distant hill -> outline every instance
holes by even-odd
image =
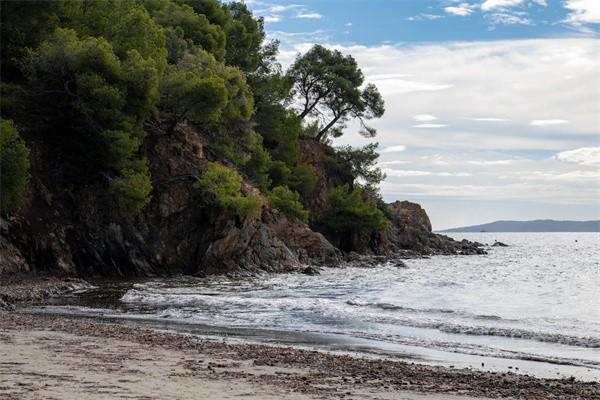
[[[454,228],[441,231],[442,232],[600,232],[600,220],[590,221],[567,221],[545,220],[534,220],[530,221],[497,221],[490,223],[464,227]]]

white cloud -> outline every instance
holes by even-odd
[[[381,149],[381,153],[387,153],[398,152],[402,152],[406,150],[406,146],[404,145],[394,145],[396,146],[391,146],[387,147],[382,150]]]
[[[416,170],[399,170],[387,168],[383,168],[383,171],[386,175],[396,177],[419,177],[426,176],[449,177],[468,177],[472,175],[470,173],[462,172],[439,172]]]
[[[266,9],[272,13],[280,13],[293,9],[297,8],[302,7],[302,5],[296,4],[282,5],[277,5],[272,5]]]
[[[544,7],[548,6],[547,5],[547,1],[545,0],[532,0],[534,3]]]
[[[486,16],[486,19],[489,20],[492,26],[497,25],[532,25],[532,20],[521,15],[515,13],[507,12],[497,12]]]
[[[422,13],[414,16],[407,17],[406,20],[411,21],[416,21],[431,20],[429,21],[440,19],[445,17],[441,15],[431,14]]]
[[[457,6],[449,6],[444,8],[445,12],[456,16],[467,16],[471,15],[476,7],[476,5],[472,5],[467,3],[462,3]]]
[[[319,13],[313,12],[301,12],[296,15],[296,18],[305,19],[322,19],[323,17],[323,15]]]
[[[264,15],[263,18],[266,23],[273,23],[280,22],[282,18],[278,15]]]
[[[344,25],[348,27],[354,26],[353,25],[353,23],[352,22],[348,22]]]
[[[559,152],[555,157],[557,160],[567,162],[579,164],[587,166],[600,166],[600,147],[586,147],[567,151]]]
[[[477,118],[467,118],[474,121],[485,122],[506,122],[511,120],[509,120],[504,118],[488,117],[481,117]]]
[[[489,166],[504,165],[508,165],[512,164],[515,160],[471,160],[467,162],[469,163],[467,164],[482,166]]]
[[[425,129],[433,129],[444,128],[448,126],[445,124],[444,124],[424,123],[423,124],[419,124],[411,126],[414,128]]]
[[[377,163],[381,166],[398,165],[403,165],[410,164],[413,162],[406,160],[395,160],[391,161],[387,161],[379,162]]]
[[[596,0],[566,0],[564,7],[572,11],[570,13],[567,17],[566,22],[576,25],[594,23],[600,23],[600,1]]]
[[[530,123],[531,126],[541,126],[556,125],[560,125],[569,123],[569,121],[568,120],[560,119],[548,119],[546,120],[532,120]]]
[[[522,0],[485,0],[481,5],[481,9],[484,11],[489,11],[494,9],[507,8],[519,5],[524,1]]]
[[[428,114],[419,114],[412,117],[415,121],[422,122],[428,122],[433,121],[438,119],[438,118],[432,115]]]

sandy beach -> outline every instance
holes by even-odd
[[[4,399],[216,399],[364,399],[457,400],[497,398],[542,399],[600,399],[600,383],[585,383],[569,380],[548,380],[507,373],[491,373],[426,366],[395,361],[370,359],[283,347],[238,343],[159,331],[133,326],[107,323],[86,319],[73,319],[43,315],[32,315],[3,311],[0,315],[0,397]]]

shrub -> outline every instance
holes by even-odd
[[[312,165],[303,163],[295,166],[292,170],[292,175],[290,178],[290,187],[293,189],[306,196],[311,193],[314,189],[318,178],[314,168]]]
[[[0,120],[0,208],[1,212],[6,213],[16,210],[22,205],[23,199],[23,194],[29,182],[29,170],[30,166],[29,157],[29,150],[22,138],[11,120]]]
[[[111,191],[115,197],[119,209],[124,217],[131,218],[140,213],[145,206],[150,202],[151,198],[152,184],[146,160],[135,160],[121,170],[121,176],[111,183]]]
[[[217,162],[210,162],[208,166],[207,170],[195,184],[194,187],[201,192],[205,202],[231,212],[235,215],[241,217],[257,216],[260,212],[263,202],[262,197],[258,194],[250,193],[245,195],[241,192],[242,178],[238,172]]]
[[[270,205],[282,212],[287,216],[293,219],[306,223],[308,220],[308,211],[304,209],[303,205],[299,200],[299,194],[291,190],[286,186],[276,186],[268,196]]]
[[[363,196],[363,191],[361,187],[357,186],[354,190],[350,190],[348,185],[343,185],[335,188],[329,192],[327,200],[327,209],[324,215],[323,221],[329,228],[338,233],[380,231],[387,229],[389,223],[384,214],[377,206],[375,202],[372,198]]]

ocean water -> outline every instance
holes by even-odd
[[[299,274],[269,275],[248,279],[211,278],[207,279],[183,277],[114,284],[98,284],[98,289],[57,300],[51,304],[29,311],[89,315],[107,318],[115,318],[193,333],[346,352],[357,352],[367,356],[390,357],[428,364],[522,373],[545,377],[574,377],[584,380],[600,380],[600,233],[480,233],[476,234],[451,234],[458,239],[465,238],[485,243],[504,242],[509,247],[491,247],[487,256],[444,256],[406,260],[406,269],[384,264],[376,268],[361,267],[324,269],[318,277]]]

